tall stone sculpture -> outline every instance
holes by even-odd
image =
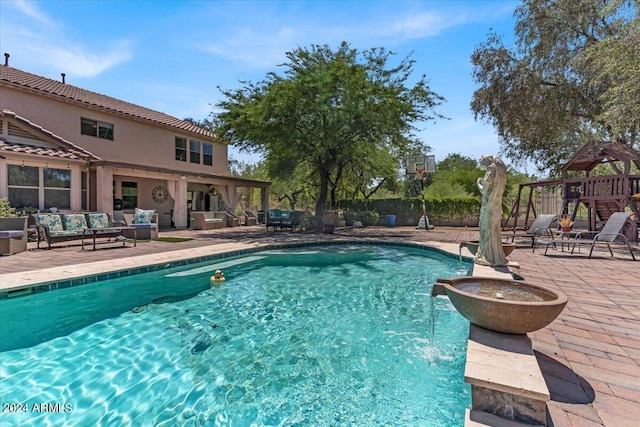
[[[475,259],[475,263],[483,265],[494,266],[507,266],[508,264],[502,245],[501,238],[502,199],[506,182],[506,167],[500,158],[490,155],[485,155],[480,158],[480,164],[486,167],[487,171],[484,177],[477,180],[477,184],[482,196],[482,202],[480,214],[479,231],[480,236],[478,249]]]

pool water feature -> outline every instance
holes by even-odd
[[[0,354],[1,401],[26,405],[27,411],[3,412],[0,421],[9,425],[287,425],[415,425],[438,426],[461,425],[470,402],[470,389],[462,380],[469,323],[443,298],[431,299],[431,285],[439,277],[464,276],[471,265],[430,251],[403,247],[366,245],[319,247],[256,252],[248,263],[241,257],[213,261],[0,301],[2,324],[27,326],[57,312],[51,326],[27,347],[30,337],[1,335],[4,348],[14,348]],[[210,269],[225,263],[225,283],[209,287]],[[56,410],[48,413],[33,411],[33,404],[47,404]],[[437,311],[435,324],[430,324],[430,305]]]

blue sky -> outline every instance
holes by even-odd
[[[362,50],[382,46],[396,53],[398,60],[413,52],[415,78],[426,74],[432,89],[448,100],[437,111],[451,119],[421,125],[420,137],[433,148],[437,162],[453,152],[477,158],[484,154],[498,154],[499,148],[498,137],[491,126],[475,121],[469,105],[476,86],[472,79],[471,54],[493,28],[509,44],[513,41],[514,10],[520,2],[503,0],[485,1],[214,1],[25,1],[1,0],[0,5],[0,51],[10,53],[10,66],[58,80],[64,71],[68,83],[183,118],[205,119],[221,96],[218,88],[231,89],[239,87],[241,80],[256,82],[262,80],[268,72],[282,70],[276,66],[285,61],[285,52],[314,44],[327,44],[336,48],[343,40]],[[230,148],[231,157],[254,162],[257,156],[247,156]]]

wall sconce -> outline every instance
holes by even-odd
[[[188,178],[184,175],[182,175],[181,178],[182,180],[186,180]]]

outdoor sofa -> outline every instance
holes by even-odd
[[[96,246],[96,240],[104,238],[118,242],[122,241],[124,247],[128,238],[122,234],[124,230],[134,230],[133,234],[134,246],[137,242],[135,231],[132,227],[125,226],[120,223],[114,223],[110,215],[106,213],[41,213],[34,215],[38,239],[36,247],[40,248],[40,242],[46,242],[48,249],[51,249],[51,245],[55,243],[81,240],[83,250],[85,238],[92,240],[94,251]]]
[[[0,255],[9,255],[21,252],[26,251],[28,239],[27,222],[27,217],[5,217],[0,219]]]
[[[272,227],[274,231],[288,229],[293,231],[299,226],[301,217],[305,213],[302,211],[294,211],[275,209],[267,210],[266,221],[266,227],[268,232],[269,227]]]
[[[192,220],[193,229],[198,230],[207,230],[224,228],[226,226],[227,216],[226,212],[200,211],[191,211],[190,214],[191,222]]]

